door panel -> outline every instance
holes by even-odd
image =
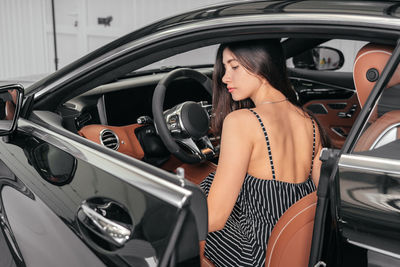
[[[355,90],[352,72],[342,72],[330,71],[310,70],[304,69],[292,68],[287,70],[290,78],[296,80],[313,81],[321,84],[322,85],[326,85],[339,88],[350,90]]]
[[[91,252],[61,219],[56,215],[37,197],[30,198],[11,187],[7,186],[2,189],[1,194],[8,220],[22,254],[27,266],[105,266],[92,251]],[[45,255],[52,255],[50,257]]]
[[[20,133],[8,144],[0,142],[0,156],[16,176],[32,191],[34,198],[19,196],[17,191],[10,189],[3,191],[2,196],[5,201],[5,209],[11,216],[10,222],[11,228],[16,237],[24,258],[28,262],[43,262],[35,266],[54,266],[52,260],[55,253],[44,253],[44,251],[52,251],[57,247],[67,249],[65,254],[74,258],[76,265],[100,266],[87,261],[99,259],[108,266],[154,266],[160,262],[167,262],[173,251],[166,252],[166,247],[176,245],[171,242],[172,232],[180,232],[177,222],[182,210],[186,209],[185,201],[189,199],[190,191],[176,185],[179,181],[175,178],[176,184],[164,180],[158,177],[170,175],[162,171],[151,169],[152,174],[134,166],[138,165],[143,168],[148,165],[116,153],[116,158],[107,155],[108,150],[104,147],[105,154],[58,134],[48,129],[21,119],[18,128],[26,133]],[[107,240],[93,232],[85,232],[77,221],[77,215],[80,205],[94,198],[110,199],[124,208],[132,219],[134,227],[130,238],[123,248],[110,246]],[[66,163],[75,162],[71,170],[62,166],[63,156]],[[62,183],[55,183],[58,177],[61,173]],[[26,219],[23,223],[24,216],[32,217],[31,223]],[[51,221],[51,227],[47,228],[46,221]],[[41,255],[41,259],[35,259],[33,255]],[[193,243],[197,244],[199,239],[194,238]],[[57,241],[63,241],[63,245],[57,245]],[[45,155],[52,155],[47,160]],[[63,226],[56,227],[57,222]],[[65,177],[66,173],[73,177]],[[28,242],[39,244],[34,246]],[[40,231],[44,234],[37,236]],[[66,133],[79,138],[71,133]]]
[[[339,224],[345,237],[352,243],[362,247],[400,259],[400,166],[400,157],[395,158],[382,157],[382,151],[389,149],[394,144],[390,144],[379,149],[351,155],[347,154],[342,155],[339,161],[339,185],[340,189]],[[400,145],[397,141],[397,150]]]
[[[318,120],[326,132],[330,139],[334,148],[340,148],[342,147],[351,128],[354,123],[355,119],[359,115],[360,110],[356,93],[354,93],[353,96],[347,99],[343,99],[315,100],[307,102],[304,106],[305,109],[310,110],[313,114]],[[319,110],[315,111],[314,107],[319,107]]]
[[[324,71],[304,70],[292,69],[290,73],[291,81],[299,97],[300,104],[307,110],[313,114],[330,139],[333,148],[341,148],[352,126],[360,111],[358,99],[355,91],[351,73],[340,73],[329,71]]]

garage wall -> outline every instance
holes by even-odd
[[[43,5],[44,7],[44,0],[0,0],[0,80],[9,77],[20,76],[35,73],[51,72],[51,68],[47,51],[47,45],[48,41],[44,27],[45,19]]]
[[[58,69],[89,52],[117,38],[134,30],[158,20],[202,6],[225,1],[226,0],[170,0],[166,1],[160,0],[54,0],[55,6],[58,59]],[[55,60],[51,6],[51,0],[0,0],[0,79],[25,76],[34,74],[49,73],[55,70]],[[98,18],[112,17],[109,25],[99,24]]]

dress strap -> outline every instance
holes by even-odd
[[[311,177],[313,168],[313,164],[315,155],[315,124],[313,119],[311,119],[313,127],[313,146],[312,159],[311,166],[310,170],[309,177]]]
[[[268,136],[267,132],[262,121],[260,117],[253,109],[249,109],[257,118],[261,126],[264,133],[264,135],[266,140],[268,152],[270,163],[272,173],[272,177],[274,181],[275,179],[275,171],[272,156],[269,139]]]

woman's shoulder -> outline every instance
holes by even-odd
[[[248,123],[250,118],[255,116],[247,109],[241,109],[233,111],[226,116],[223,123],[223,128],[227,128],[234,129],[238,130],[242,132],[248,130]]]
[[[239,127],[243,130],[247,130],[245,126],[253,119],[255,119],[255,116],[247,109],[239,109],[234,111],[233,111],[226,116],[223,123],[225,126],[228,125],[231,127]]]
[[[231,112],[225,117],[224,122],[227,121],[239,121],[246,120],[253,115],[251,113],[249,110],[250,109],[239,109]]]

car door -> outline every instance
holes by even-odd
[[[0,141],[0,203],[1,233],[0,245],[8,249],[1,250],[2,262],[10,266],[83,266],[166,266],[198,259],[198,236],[207,234],[207,220],[205,198],[199,188],[173,175],[126,156],[84,140],[77,141],[80,137],[61,128],[57,129],[57,121],[61,120],[57,114],[50,112],[35,112],[30,116],[36,117],[36,122],[19,117],[17,130]],[[203,228],[199,233],[197,226],[201,217],[203,221]]]
[[[368,250],[368,262],[385,262],[389,260],[393,264],[384,266],[398,266],[400,262],[400,243],[399,228],[400,222],[399,218],[400,206],[400,141],[398,133],[398,128],[400,124],[399,107],[396,109],[380,114],[377,120],[370,120],[370,126],[364,130],[352,150],[341,155],[338,164],[338,192],[340,197],[337,208],[339,219],[339,225],[342,229],[342,233],[349,243]],[[372,112],[377,109],[379,114],[386,106],[382,105],[385,100],[386,89],[381,96],[380,100]],[[364,146],[364,139],[375,137],[372,145]],[[394,120],[385,123],[392,116]],[[400,99],[399,94],[395,98]]]
[[[373,90],[370,94],[342,150],[342,154],[331,155],[336,164],[330,176],[331,196],[333,227],[338,235],[337,240],[339,254],[341,259],[337,261],[344,265],[357,259],[366,258],[359,261],[368,266],[399,266],[400,262],[400,219],[399,215],[400,209],[400,138],[399,131],[400,121],[399,88],[398,73],[394,72],[398,65],[399,60],[398,55],[399,47],[396,47],[392,57],[388,62]],[[324,248],[329,247],[329,239],[325,237]],[[321,171],[321,179],[325,179],[323,175]]]

